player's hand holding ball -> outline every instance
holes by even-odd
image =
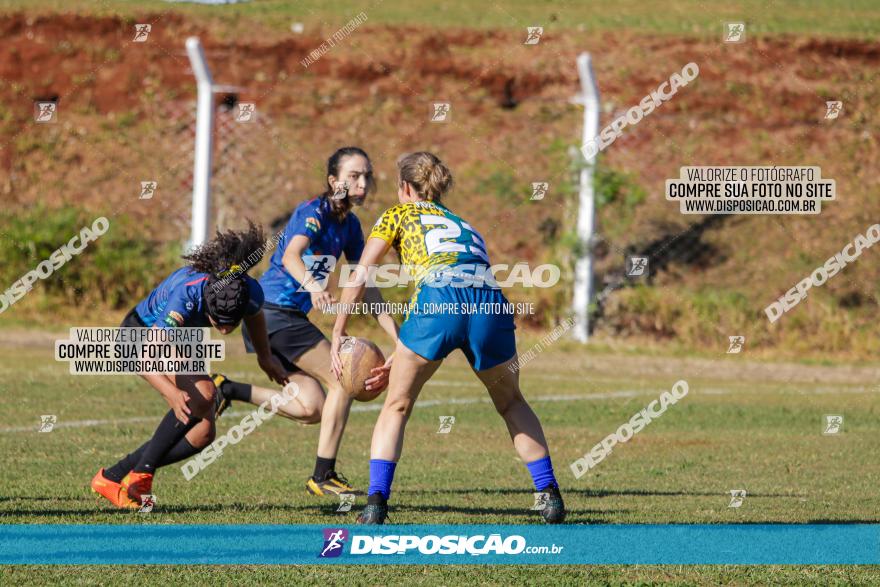
[[[339,352],[343,339],[348,338],[347,334],[344,331],[339,333],[334,331],[331,342],[331,372],[333,373],[337,380],[341,380],[342,374],[342,364]]]
[[[386,389],[388,385],[391,366],[393,359],[393,354],[391,354],[382,366],[373,368],[370,373],[373,376],[365,381],[365,387],[368,392],[380,392]]]
[[[347,336],[343,333],[334,333],[331,345],[331,369],[336,377],[340,381],[345,392],[351,397],[359,401],[371,401],[380,395],[387,385],[391,361],[386,362],[381,350],[373,343],[367,339]]]

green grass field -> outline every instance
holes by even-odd
[[[746,354],[707,359],[647,356],[631,351],[585,350],[560,342],[523,369],[523,388],[544,423],[573,524],[669,523],[878,522],[880,465],[871,455],[878,443],[876,367],[753,363]],[[0,378],[5,406],[0,419],[0,454],[4,455],[0,489],[0,523],[88,523],[135,524],[215,523],[353,523],[354,514],[334,514],[336,502],[308,496],[302,487],[313,463],[317,431],[277,417],[223,453],[222,457],[188,483],[176,467],[161,470],[154,488],[158,505],[151,515],[115,511],[91,495],[87,484],[96,469],[111,463],[148,437],[166,408],[147,384],[134,377],[75,377],[52,359],[50,336],[4,334],[0,348]],[[424,391],[408,427],[405,451],[396,479],[392,518],[395,523],[540,523],[532,512],[530,480],[511,447],[505,428],[460,354],[445,364]],[[868,567],[607,567],[542,569],[540,577],[550,583],[683,581],[696,584],[837,581],[867,583],[880,580],[880,573]],[[266,581],[384,583],[391,569],[179,568],[150,568],[151,580],[189,583],[205,579],[254,584]],[[691,393],[583,478],[575,480],[567,465],[680,379],[688,380]],[[528,568],[489,568],[476,575],[466,569],[395,567],[395,579],[407,583],[476,584],[539,581]],[[358,486],[366,485],[369,442],[379,402],[358,405],[350,420],[339,459],[339,469]],[[88,582],[128,577],[124,568],[45,568],[3,568],[4,582]],[[242,353],[236,337],[229,339],[231,356],[222,369],[234,377],[265,382],[252,359]],[[844,414],[844,432],[836,437],[821,434],[823,414]],[[218,422],[221,434],[245,415],[248,406],[238,404]],[[59,422],[51,433],[35,432],[41,414],[56,414]],[[748,495],[741,509],[728,508],[730,489],[747,489]],[[450,435],[437,435],[439,416],[453,415],[458,419]],[[532,342],[520,340],[522,353]]]
[[[769,3],[762,0],[742,0],[733,3],[720,0],[674,0],[656,4],[635,0],[620,0],[616,2],[592,2],[512,0],[483,3],[461,0],[415,3],[398,0],[340,0],[330,3],[319,0],[261,0],[219,7],[167,2],[160,0],[0,0],[0,11],[24,10],[30,13],[47,12],[71,12],[79,14],[135,16],[147,13],[178,13],[192,17],[218,19],[235,28],[235,23],[253,22],[277,30],[289,30],[290,22],[301,22],[308,26],[339,26],[362,12],[367,15],[368,24],[412,24],[445,27],[506,28],[523,28],[527,26],[544,26],[547,32],[569,29],[612,32],[622,30],[682,35],[717,35],[726,21],[744,21],[752,33],[795,33],[828,36],[876,37],[880,29],[880,9],[874,0],[852,0],[830,3],[813,0],[789,0]]]

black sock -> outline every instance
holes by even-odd
[[[381,493],[377,492],[368,496],[367,504],[378,505],[384,505],[388,502]]]
[[[105,469],[104,473],[104,477],[117,483],[121,481],[123,477],[129,473],[139,461],[150,442],[147,442],[135,451],[127,455],[110,468]]]
[[[228,399],[246,402],[250,403],[252,395],[252,384],[235,382],[228,379],[221,384],[221,386],[223,393]]]
[[[135,451],[129,454],[113,466],[104,470],[104,477],[110,480],[118,483],[135,467],[142,457],[150,442],[147,442]],[[203,448],[196,448],[184,437],[163,457],[161,463],[155,468],[158,468],[179,462],[200,452]]]
[[[318,456],[316,459],[315,470],[314,468],[313,478],[318,481],[323,481],[328,473],[334,470],[336,462],[336,458],[329,459]]]
[[[189,423],[185,425],[177,419],[173,410],[169,410],[157,428],[138,462],[131,470],[144,473],[154,473],[156,468],[161,464],[165,456],[186,434],[201,419],[192,417],[189,418]]]
[[[159,466],[162,467],[176,463],[199,453],[204,448],[196,448],[184,437],[164,456]]]

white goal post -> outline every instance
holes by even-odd
[[[197,82],[197,102],[192,207],[192,219],[191,236],[186,248],[190,249],[204,243],[207,239],[210,210],[210,185],[212,158],[212,145],[214,118],[213,90],[214,86],[212,77],[206,61],[202,45],[197,37],[189,37],[186,41],[186,51]]]
[[[594,230],[594,213],[595,209],[593,181],[596,159],[596,153],[585,159],[580,171],[579,182],[579,205],[577,223],[578,246],[574,280],[573,305],[574,322],[573,335],[576,340],[586,343],[589,337],[589,305],[593,297],[592,241]],[[599,95],[589,53],[584,52],[577,57],[577,66],[582,90],[576,101],[584,106],[584,117],[581,147],[597,136],[599,124]]]

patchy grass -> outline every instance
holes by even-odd
[[[625,354],[600,350],[587,354],[563,342],[540,355],[523,370],[523,389],[543,422],[573,524],[676,523],[769,523],[876,522],[880,499],[874,490],[880,467],[870,456],[878,443],[876,369],[755,363],[738,354],[719,361]],[[147,438],[166,407],[146,384],[134,377],[70,377],[65,366],[52,361],[50,341],[35,339],[14,344],[5,339],[0,349],[0,376],[4,394],[17,394],[0,417],[0,450],[5,456],[5,473],[0,480],[0,520],[4,523],[131,523],[135,514],[112,511],[87,491],[90,477]],[[442,366],[421,397],[441,404],[416,408],[407,429],[406,451],[398,470],[392,514],[396,523],[535,523],[528,475],[514,453],[503,424],[458,353]],[[159,499],[149,523],[351,523],[354,514],[334,514],[335,504],[306,495],[303,486],[314,458],[318,429],[275,418],[239,443],[189,483],[174,466],[159,471],[155,491]],[[875,582],[877,569],[830,567],[586,567],[541,569],[541,583],[681,581],[702,584],[739,584],[824,582]],[[576,481],[567,466],[680,378],[690,382],[690,394],[625,445],[621,445],[588,475]],[[359,584],[377,584],[390,572],[408,583],[478,584],[535,580],[534,569],[522,567],[483,569],[478,580],[455,568],[361,569],[332,569],[333,578]],[[377,404],[360,404],[350,418],[338,466],[358,486],[366,486],[369,441],[376,414]],[[282,581],[292,576],[283,568],[245,569],[184,567],[148,569],[146,577],[187,582],[213,577],[241,578],[243,582]],[[8,582],[53,581],[63,573],[66,581],[107,581],[122,569],[30,568],[2,570]],[[232,355],[222,370],[237,378],[266,384],[252,357],[243,355],[236,335],[227,340]],[[37,424],[46,413],[58,415],[59,428],[48,434],[7,430]],[[822,436],[822,417],[828,413],[845,415],[843,435]],[[218,423],[220,434],[235,423],[252,407],[236,404]],[[456,415],[455,429],[441,438],[436,433],[439,416]],[[742,508],[728,509],[730,488],[749,491]],[[308,567],[301,572],[316,578],[330,578],[330,570]],[[114,420],[111,424],[66,427],[79,420]],[[534,341],[524,338],[519,345],[522,352]],[[606,395],[631,390],[631,397]],[[442,403],[473,399],[475,403]]]

